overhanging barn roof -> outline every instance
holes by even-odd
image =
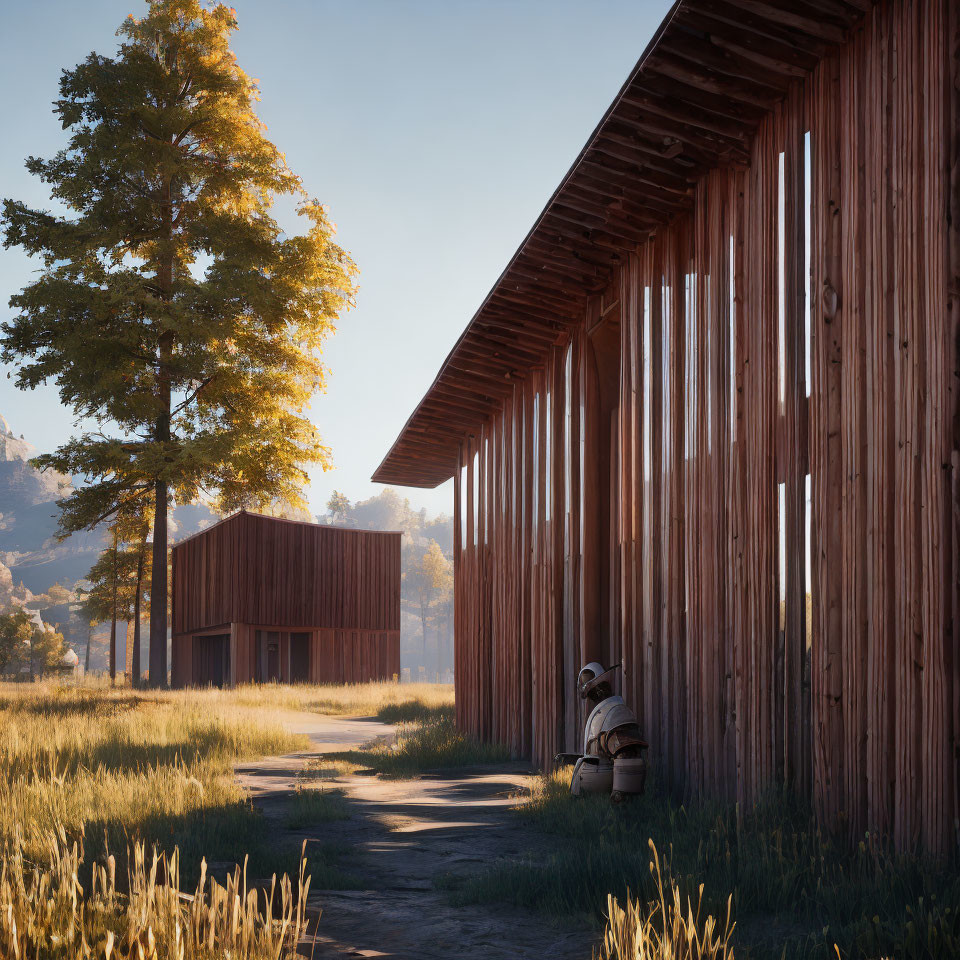
[[[582,316],[589,296],[605,289],[622,258],[679,213],[691,209],[695,183],[713,167],[748,161],[750,140],[761,119],[783,98],[791,82],[808,74],[831,49],[843,42],[849,29],[873,6],[873,0],[677,0],[613,103],[521,245],[444,362],[438,374],[372,478],[376,482],[432,488],[454,475],[460,441],[500,407],[516,380],[544,360],[549,351]]]

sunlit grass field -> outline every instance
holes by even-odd
[[[341,777],[359,772],[393,778],[415,777],[426,771],[506,762],[504,747],[478,743],[455,730],[452,688],[426,684],[368,684],[348,686],[246,686],[233,690],[135,691],[94,682],[78,685],[0,685],[0,956],[65,958],[108,955],[149,957],[152,936],[157,957],[244,957],[253,960],[286,957],[303,925],[302,903],[311,875],[313,889],[359,889],[364,881],[350,872],[354,851],[336,840],[336,823],[352,815]],[[652,783],[645,796],[617,806],[604,797],[570,798],[567,769],[537,779],[512,814],[549,842],[528,859],[511,854],[466,878],[439,878],[455,903],[505,902],[567,919],[590,917],[603,926],[600,960],[683,958],[745,958],[960,957],[960,879],[951,869],[891,853],[874,837],[851,847],[819,831],[808,810],[785,796],[772,797],[751,811],[713,803],[678,804]],[[237,762],[309,749],[308,738],[286,732],[284,722],[295,711],[367,717],[398,724],[396,736],[308,762],[277,823],[267,823],[234,779]],[[330,837],[312,842],[304,855],[300,842],[325,823],[334,825]],[[274,875],[274,906],[263,897]]]
[[[374,773],[389,779],[413,779],[428,771],[453,770],[457,768],[503,763],[510,759],[509,748],[493,743],[481,743],[459,731],[455,726],[451,710],[443,708],[413,720],[399,724],[395,736],[390,741],[376,740],[359,749],[326,754],[314,762],[316,770],[337,776],[346,773]]]
[[[447,684],[384,682],[335,685],[244,685],[233,690],[208,692],[206,696],[214,698],[220,697],[239,706],[275,709],[299,710],[330,715],[370,717],[389,723],[413,721],[440,715],[452,715],[453,703],[453,685]]]
[[[277,874],[298,877],[302,853],[296,842],[283,843],[264,829],[263,817],[233,778],[237,761],[307,749],[308,739],[285,731],[282,720],[291,710],[378,717],[387,720],[412,720],[449,712],[453,688],[428,685],[370,684],[347,686],[248,686],[234,690],[136,691],[93,681],[82,684],[0,684],[0,894],[0,955],[85,956],[81,941],[85,931],[106,951],[106,936],[114,936],[118,950],[134,949],[130,940],[148,929],[177,956],[176,937],[200,931],[217,947],[209,956],[221,956],[230,943],[234,956],[278,956],[277,943],[251,906],[245,883]],[[288,817],[291,826],[346,816],[342,800],[335,792],[321,798],[303,791],[292,797]],[[170,887],[157,881],[173,878],[169,864],[152,864],[153,849],[168,856],[177,851],[177,895],[169,900]],[[320,849],[310,859],[326,886],[347,883],[329,863],[315,861]],[[286,926],[296,923],[294,886],[287,882]],[[47,896],[53,906],[43,917],[33,913],[36,899]],[[180,917],[178,903],[194,903],[193,919]],[[140,918],[153,916],[153,923],[130,922],[131,911]],[[207,956],[197,943],[184,956]],[[191,901],[179,897],[179,890],[198,891]],[[142,849],[141,867],[127,854]],[[230,927],[233,909],[242,928]],[[41,938],[31,944],[17,939],[30,936]]]
[[[197,877],[201,858],[239,863],[248,855],[255,874],[269,874],[277,866],[295,870],[297,851],[285,862],[270,851],[256,827],[258,814],[233,779],[232,766],[238,760],[304,749],[309,741],[285,732],[275,709],[246,707],[220,691],[159,692],[27,684],[0,686],[0,839],[6,844],[16,841],[32,859],[42,856],[44,839],[52,829],[63,828],[70,839],[84,836],[88,860],[109,851],[123,853],[131,840],[140,839],[168,850],[179,846],[185,878]]]
[[[170,849],[178,845],[185,876],[195,877],[201,856],[219,862],[242,863],[245,856],[256,875],[297,867],[298,850],[277,852],[257,828],[259,814],[233,779],[233,764],[246,759],[303,750],[310,742],[283,729],[283,713],[292,710],[342,715],[375,716],[388,722],[437,715],[451,710],[451,686],[385,683],[338,686],[244,686],[234,690],[136,691],[94,683],[77,686],[0,684],[0,841],[10,843],[16,836],[28,855],[40,854],[49,829],[63,827],[69,837],[85,836],[88,856],[125,849],[129,841],[137,838]]]

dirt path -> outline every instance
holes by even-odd
[[[342,857],[341,866],[361,878],[364,891],[310,891],[310,910],[323,909],[314,958],[386,957],[404,960],[506,960],[510,958],[589,960],[595,935],[585,928],[554,925],[539,915],[501,905],[452,907],[432,883],[440,874],[470,874],[499,857],[537,852],[536,841],[510,813],[511,795],[530,781],[529,769],[519,764],[430,774],[418,780],[383,780],[369,776],[344,776],[337,783],[349,800],[351,819],[295,831],[283,825],[284,807],[304,763],[320,754],[347,750],[393,731],[394,727],[374,721],[289,713],[284,722],[290,730],[309,735],[314,751],[263,760],[238,768],[237,773],[275,829],[297,839],[302,837],[341,844],[356,852]]]

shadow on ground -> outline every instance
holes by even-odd
[[[284,825],[285,810],[305,760],[314,757],[314,775],[325,767],[318,755],[334,755],[378,736],[391,736],[391,726],[377,722],[314,717],[312,722],[288,722],[289,730],[310,735],[317,753],[267,759],[237,767],[237,775],[268,822],[270,835],[278,842],[306,840],[314,877],[308,911],[314,919],[321,913],[316,941],[306,944],[304,952],[318,960],[337,957],[387,957],[399,960],[506,960],[510,958],[588,960],[597,933],[581,917],[561,924],[538,914],[500,904],[455,906],[435,883],[440,878],[468,877],[502,857],[537,857],[540,844],[550,843],[530,834],[510,811],[514,795],[529,784],[530,768],[520,762],[451,770],[433,770],[414,780],[384,779],[367,774],[350,774],[323,782],[344,792],[350,819],[291,830]],[[358,889],[322,890],[323,871],[314,869],[328,856],[338,874],[350,877]]]

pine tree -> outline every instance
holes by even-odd
[[[145,497],[139,503],[127,504],[117,512],[108,530],[109,544],[85,578],[92,583],[86,599],[86,610],[95,622],[110,622],[108,665],[111,682],[115,679],[117,671],[117,621],[133,623],[131,670],[131,677],[134,687],[139,685],[141,673],[140,652],[140,622],[142,609],[150,605],[143,595],[151,572],[148,538],[152,516],[152,506]]]
[[[354,296],[356,267],[333,239],[334,228],[320,202],[310,199],[255,115],[256,83],[242,71],[228,45],[236,14],[222,3],[207,9],[199,0],[156,0],[142,19],[128,18],[120,28],[121,44],[114,58],[92,54],[75,69],[63,72],[55,108],[70,140],[52,160],[29,158],[27,168],[50,185],[52,194],[68,211],[65,217],[4,201],[5,241],[43,259],[39,277],[10,300],[17,316],[3,325],[1,358],[20,365],[16,384],[25,390],[52,380],[75,415],[93,418],[98,426],[37,461],[37,465],[91,478],[88,489],[66,504],[64,531],[83,517],[88,524],[113,516],[127,501],[149,494],[154,502],[150,667],[151,685],[166,684],[168,505],[208,497],[222,510],[280,502],[302,507],[307,464],[327,465],[329,454],[302,411],[313,392],[323,387],[322,343]],[[297,195],[305,232],[287,236],[269,212],[277,194]]]

